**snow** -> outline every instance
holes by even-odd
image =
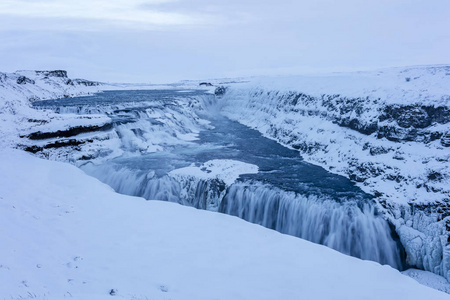
[[[447,105],[450,98],[448,86],[450,85],[450,66],[446,65],[432,65],[430,66],[420,66],[389,68],[360,72],[342,72],[302,75],[261,77],[249,79],[251,86],[262,87],[267,90],[284,92],[289,91],[299,91],[312,96],[320,96],[324,94],[333,95],[337,94],[349,97],[367,97],[375,99],[381,99],[384,104],[399,104],[408,105],[425,102],[438,106],[441,105]],[[246,86],[245,82],[242,86]]]
[[[420,283],[427,286],[431,287],[437,290],[445,292],[449,294],[450,294],[450,285],[446,279],[444,278],[435,274],[421,270],[415,269],[409,269],[407,270],[402,272],[402,274],[406,275],[414,279]]]
[[[103,115],[93,115],[88,118],[72,114],[63,117],[50,111],[36,111],[30,107],[30,102],[45,99],[62,98],[72,96],[82,96],[92,94],[101,90],[100,85],[89,86],[73,83],[73,85],[67,83],[70,78],[49,76],[42,72],[32,71],[18,71],[14,73],[0,73],[0,143],[10,147],[14,147],[22,142],[19,138],[19,135],[26,135],[32,131],[35,132],[40,130],[51,131],[63,130],[69,127],[84,126],[88,124],[101,125],[111,122],[109,118]],[[18,84],[17,81],[20,76],[25,76],[35,83],[30,83]]]
[[[191,166],[174,170],[169,173],[170,176],[177,177],[179,176],[184,177],[188,176],[203,180],[214,179],[218,179],[224,182],[228,186],[234,183],[237,178],[242,174],[254,174],[258,173],[258,166],[233,160],[220,160],[211,160],[204,163],[199,166]]]
[[[111,188],[88,176],[75,167],[67,164],[40,159],[16,150],[2,150],[0,154],[0,238],[3,245],[0,249],[0,299],[61,299],[65,297],[76,299],[110,299],[112,289],[118,299],[348,299],[449,299],[448,295],[421,285],[390,267],[349,257],[328,248],[266,229],[226,215],[203,211],[166,202],[150,201],[114,193]]]
[[[439,139],[426,141],[425,136],[436,134],[443,136],[450,134],[448,115],[450,100],[450,65],[437,65],[387,69],[368,72],[340,73],[299,76],[253,78],[249,82],[227,86],[227,92],[217,103],[224,115],[254,129],[286,146],[298,149],[305,160],[356,181],[358,186],[366,192],[377,196],[379,208],[394,226],[407,253],[407,263],[443,276],[450,280],[450,246],[447,241],[449,237],[446,225],[450,220],[446,213],[450,190],[450,151]],[[417,105],[416,112],[420,115],[423,106],[442,109],[441,119],[425,128],[415,128],[419,133],[416,140],[401,140],[402,133],[412,129],[401,127],[397,119],[382,120],[386,108],[396,106],[405,108]],[[355,120],[360,124],[375,125],[377,132],[364,134],[339,124]],[[382,126],[390,126],[401,137],[398,143],[376,135]],[[432,174],[439,174],[439,179],[433,179]],[[416,118],[414,114],[405,118]]]
[[[149,85],[105,85],[97,86],[67,85],[64,78],[46,77],[33,71],[23,71],[11,74],[0,73],[0,199],[0,239],[5,246],[0,247],[0,299],[36,298],[55,299],[72,296],[79,299],[96,299],[109,298],[111,289],[117,289],[117,297],[136,299],[330,299],[443,299],[448,296],[418,285],[390,268],[344,256],[329,249],[271,231],[227,216],[198,211],[173,204],[122,196],[71,166],[40,160],[18,151],[5,150],[25,142],[18,136],[41,130],[54,131],[80,126],[108,124],[111,120],[103,115],[82,116],[73,114],[57,114],[51,111],[37,111],[29,107],[30,101],[89,94],[108,89],[148,89]],[[277,97],[273,94],[258,102],[246,102],[250,93],[261,90],[275,92],[281,97],[292,90],[319,96],[323,94],[340,94],[350,97],[366,96],[369,106],[364,118],[369,121],[382,105],[422,103],[433,106],[448,105],[449,66],[432,66],[359,73],[269,78],[253,78],[230,80],[210,80],[214,84],[230,84],[231,88],[219,105],[225,114],[269,136],[274,124],[294,138],[324,147],[325,151],[303,154],[306,160],[322,166],[333,172],[345,175],[349,163],[357,159],[363,162],[374,162],[404,173],[408,183],[372,178],[359,186],[371,193],[381,190],[392,203],[407,205],[411,199],[424,204],[440,201],[442,194],[411,187],[423,182],[430,171],[437,170],[446,176],[449,172],[442,159],[449,158],[448,150],[435,142],[424,144],[413,142],[395,144],[394,152],[372,156],[362,147],[367,143],[389,148],[393,142],[375,139],[316,117],[304,118],[295,113],[275,110]],[[393,208],[397,231],[415,263],[450,278],[446,268],[449,250],[443,247],[447,238],[442,234],[444,221],[437,223],[434,216],[412,215]],[[155,132],[152,144],[136,144],[133,139],[128,147],[145,152],[160,151],[162,143],[177,144],[194,140],[200,128],[209,125],[201,120],[189,121],[191,116],[184,116],[178,124],[160,115],[165,124]],[[173,176],[195,174],[209,179],[234,180],[239,174],[257,172],[254,166],[234,162],[214,161],[201,166],[175,170]],[[120,144],[112,131],[94,135],[98,141],[86,145],[87,150],[77,154],[98,152],[100,147],[112,150],[109,158],[121,155]],[[406,273],[424,284],[447,291],[440,283],[442,278],[420,272]],[[195,80],[149,88],[164,88],[185,89],[200,88]],[[17,85],[16,80],[24,74],[36,83]],[[439,189],[448,190],[448,178],[433,184]],[[448,131],[448,124],[434,124],[432,130]],[[167,128],[171,128],[176,135],[168,139]],[[93,139],[90,133],[79,138]],[[289,145],[289,140],[279,140],[282,144]],[[62,156],[48,157],[60,161]],[[204,88],[211,93],[215,87]]]

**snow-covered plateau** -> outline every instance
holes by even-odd
[[[419,285],[389,267],[343,255],[331,249],[249,224],[233,217],[185,208],[165,202],[149,201],[117,194],[72,166],[48,160],[69,162],[107,183],[121,193],[181,203],[199,208],[224,212],[300,237],[305,235],[291,233],[294,221],[303,217],[310,227],[321,226],[320,222],[331,228],[318,242],[354,256],[396,265],[395,258],[386,261],[390,249],[380,255],[377,247],[394,243],[385,224],[380,223],[377,211],[387,220],[401,241],[404,267],[414,267],[437,274],[411,269],[406,274],[424,284],[449,293],[450,257],[448,202],[449,198],[450,120],[449,104],[450,66],[426,66],[360,73],[216,80],[205,83],[190,81],[161,86],[105,84],[80,79],[70,80],[65,71],[19,71],[12,74],[0,73],[0,114],[1,174],[0,187],[2,242],[0,262],[1,297],[7,299],[71,297],[85,299],[117,296],[129,299],[359,299],[445,299],[449,296]],[[313,219],[322,215],[321,208],[308,211],[305,205],[318,206],[315,198],[303,198],[259,185],[233,184],[242,174],[259,174],[258,165],[233,159],[211,159],[188,166],[175,162],[169,171],[158,154],[170,149],[176,153],[192,152],[192,145],[201,138],[201,133],[215,128],[206,116],[220,114],[257,130],[265,136],[301,153],[305,160],[348,178],[374,197],[376,207],[362,212],[355,206],[343,208],[327,200],[337,220],[352,215],[355,220],[332,225],[328,219]],[[258,207],[269,208],[269,202],[246,208],[235,199],[253,198],[259,193],[286,201],[285,209],[295,208],[301,214],[291,218],[287,227],[267,226],[264,222],[279,222],[270,211],[248,213]],[[354,255],[346,247],[363,241],[361,253]],[[163,164],[150,173],[141,164],[152,164],[159,161]],[[354,224],[370,225],[370,230],[354,233]],[[131,91],[109,93],[104,90],[133,90],[154,89],[154,93]],[[25,150],[47,160],[40,160],[12,148]],[[151,155],[137,165],[134,157]],[[99,93],[95,98],[68,98]],[[314,232],[313,228],[305,236],[315,242]],[[373,256],[367,257],[364,251],[372,247]],[[336,237],[347,239],[344,246]],[[278,214],[294,214],[280,209]],[[155,174],[167,170],[164,177]],[[302,204],[288,204],[293,199]]]

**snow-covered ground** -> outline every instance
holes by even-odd
[[[329,249],[287,236],[226,216],[180,207],[176,205],[121,196],[70,166],[38,159],[16,151],[4,150],[0,158],[1,241],[0,270],[1,281],[0,296],[6,299],[27,298],[57,299],[73,296],[82,299],[109,297],[112,288],[118,296],[131,299],[275,299],[283,298],[346,299],[443,299],[449,297],[420,286],[391,269],[345,256]],[[434,67],[383,71],[368,73],[327,75],[311,77],[263,78],[224,82],[230,86],[219,104],[222,112],[280,142],[299,149],[307,160],[323,166],[331,171],[348,176],[353,163],[358,166],[370,163],[392,175],[405,175],[406,180],[393,180],[370,175],[360,185],[369,192],[384,194],[379,200],[394,223],[413,264],[447,277],[450,251],[446,243],[446,207],[438,200],[447,198],[449,148],[443,146],[439,139],[430,142],[404,141],[396,142],[377,138],[337,124],[335,117],[353,115],[339,102],[342,97],[357,97],[362,110],[358,117],[369,124],[386,105],[423,104],[435,107],[448,105],[448,67]],[[105,89],[135,89],[137,86],[99,85],[80,80],[69,80],[65,74],[25,71],[12,74],[0,74],[0,144],[2,149],[31,146],[21,137],[38,132],[96,128],[108,125],[112,121],[103,114],[60,114],[30,109],[30,101],[88,94]],[[209,165],[181,171],[220,178],[220,171],[231,166],[233,176],[240,172],[254,172],[254,166],[213,162]],[[88,144],[86,152],[95,153],[99,146],[115,151],[120,146],[109,131],[97,132],[80,133],[77,138],[100,141]],[[315,97],[332,96],[329,102],[339,109],[322,108],[313,101],[307,104],[301,96],[293,111],[290,102],[299,92]],[[448,291],[448,285],[428,273],[408,272],[409,276],[433,287]],[[166,124],[154,134],[162,139],[163,129],[172,126],[175,133],[187,123],[173,123],[175,115],[160,115]],[[436,170],[439,180],[426,180],[424,189],[411,190],[411,186]],[[189,127],[182,142],[194,138],[198,125],[208,126],[201,122]],[[436,132],[448,132],[447,122],[435,123]],[[158,145],[140,147],[145,151],[158,151]],[[176,86],[195,87],[199,82],[184,82]],[[420,203],[425,209],[419,209],[409,208],[410,202]],[[121,155],[119,150],[110,156]],[[223,84],[224,80],[210,81]]]
[[[195,209],[165,202],[152,201],[116,194],[111,188],[88,176],[74,166],[40,159],[19,151],[0,151],[0,226],[1,230],[0,267],[0,299],[110,299],[111,294],[120,299],[356,299],[450,299],[448,295],[421,285],[390,267],[346,256],[328,248],[251,224],[234,217]]]

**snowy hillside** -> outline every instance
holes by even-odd
[[[346,256],[328,248],[269,230],[226,215],[202,211],[165,202],[151,201],[117,194],[107,186],[88,176],[71,165],[39,159],[23,152],[7,150],[0,152],[0,222],[2,246],[0,250],[0,299],[109,299],[114,296],[120,299],[344,299],[435,299],[449,299],[448,295],[421,285],[390,267]]]
[[[450,236],[448,231],[450,191],[450,66],[434,66],[403,69],[390,69],[372,72],[279,78],[263,78],[244,84],[228,86],[225,94],[219,101],[223,114],[255,129],[285,145],[299,150],[308,161],[322,166],[330,171],[346,176],[358,183],[361,188],[377,197],[377,201],[386,212],[386,216],[395,226],[407,253],[407,260],[410,264],[450,278]]]

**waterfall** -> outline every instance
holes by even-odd
[[[188,97],[183,100],[160,98],[149,101],[155,91],[148,91],[129,97],[124,92],[116,99],[113,94],[104,93],[96,96],[98,101],[91,102],[85,97],[63,106],[52,106],[59,113],[93,114],[102,113],[112,117],[117,143],[110,143],[124,152],[122,157],[98,163],[95,159],[80,166],[86,173],[99,179],[121,193],[153,200],[169,201],[202,209],[221,212],[294,236],[327,246],[348,255],[389,265],[398,269],[403,267],[402,247],[393,237],[394,233],[386,221],[376,211],[370,200],[348,183],[336,182],[327,177],[328,173],[299,164],[298,153],[292,153],[275,143],[269,144],[265,139],[226,120],[214,122],[208,118],[208,113],[217,113],[220,108],[211,96]],[[238,159],[279,173],[260,173],[257,178],[249,176],[229,186],[217,178],[203,179],[190,175],[171,175],[172,170],[185,167],[192,163],[198,163],[205,158]],[[193,142],[202,138],[199,133],[212,128],[217,125],[210,135],[204,135],[201,143]],[[39,108],[52,108],[51,102],[43,102]],[[143,101],[129,101],[140,95]],[[297,187],[302,185],[301,189],[289,189],[293,184]],[[103,101],[102,97],[106,99],[111,96],[112,101]],[[295,173],[306,176],[290,176]],[[306,178],[307,184],[301,185]],[[290,168],[291,164],[299,168]]]
[[[149,200],[159,200],[180,203],[180,204],[206,210],[217,211],[221,200],[225,194],[226,186],[222,181],[215,179],[203,180],[193,177],[185,177],[179,176],[173,177],[168,175],[164,175],[159,177],[153,172],[148,172],[140,171],[114,165],[104,164],[99,166],[89,163],[81,167],[86,173],[98,179],[112,187],[116,192],[133,196],[139,196]]]
[[[231,186],[221,203],[219,211],[281,232],[308,240],[312,242],[324,245],[346,254],[363,259],[376,261],[399,269],[403,268],[397,243],[393,240],[388,223],[377,214],[373,206],[368,203],[360,204],[354,201],[348,200],[337,202],[324,196],[310,195],[306,196],[297,194],[293,192],[287,192],[271,186],[252,182],[254,183],[238,183]]]
[[[145,172],[107,164],[96,166],[92,164],[87,164],[81,168],[87,173],[98,178],[112,187],[118,192],[124,194],[143,197],[150,200],[160,200],[174,202],[202,209],[217,211],[238,217],[250,222],[287,234],[301,238],[330,247],[342,253],[363,259],[390,265],[395,268],[402,269],[403,264],[400,253],[399,246],[393,238],[391,230],[386,220],[377,214],[372,204],[354,199],[343,199],[339,202],[325,195],[303,195],[282,190],[273,186],[256,182],[239,182],[232,184],[227,190],[224,183],[217,180],[203,180],[192,177],[173,177],[168,175],[156,176],[154,172]]]

